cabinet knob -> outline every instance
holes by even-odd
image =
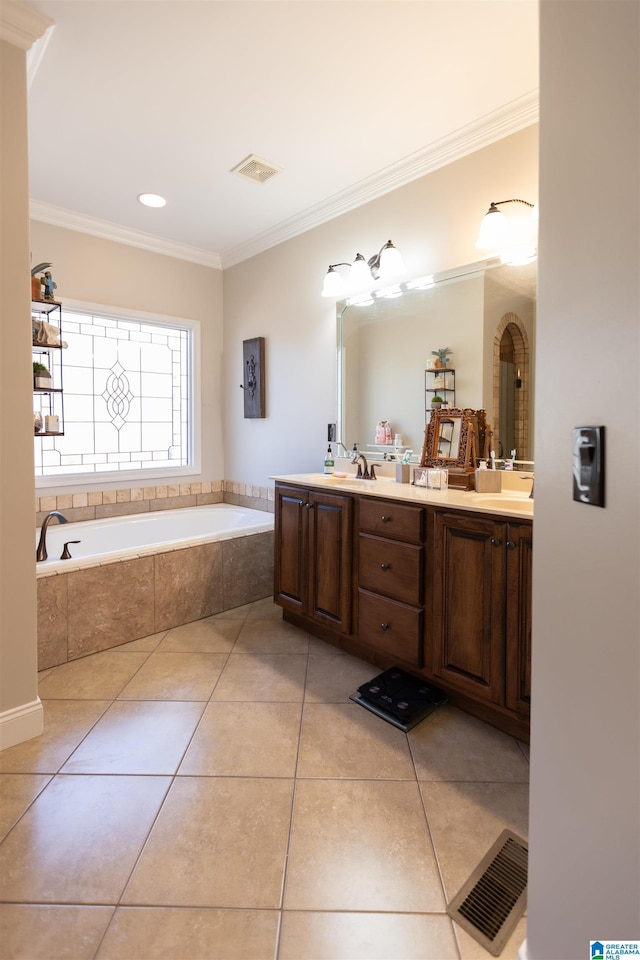
[[[387,623],[382,623],[381,622],[380,627],[382,631],[386,631],[388,630],[390,625]]]
[[[507,541],[506,545],[509,550],[515,550],[516,546],[515,542],[511,541]]]
[[[304,504],[305,508],[310,509],[311,507],[312,506],[310,502],[305,502]]]
[[[492,546],[497,547],[501,546],[501,540],[497,538],[491,538],[490,542]]]
[[[391,567],[391,565],[387,563],[381,563],[381,569],[384,571],[386,571],[390,569]]]
[[[382,514],[381,519],[383,523],[387,523],[390,522],[391,518],[391,517],[384,515],[383,516]]]

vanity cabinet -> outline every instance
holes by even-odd
[[[275,599],[286,611],[308,617],[339,634],[347,634],[351,631],[352,608],[352,535],[353,499],[347,495],[331,494],[306,489],[275,485],[275,534],[274,587]]]
[[[424,550],[425,510],[419,507],[363,497],[359,502],[358,559],[358,633],[360,642],[407,664],[423,667],[424,613]]]
[[[434,526],[433,613],[432,625],[433,677],[475,701],[505,708],[523,718],[528,716],[530,692],[531,597],[531,525],[458,512],[436,512]]]

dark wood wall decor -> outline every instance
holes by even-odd
[[[244,382],[240,385],[244,392],[244,418],[265,418],[265,392],[264,375],[265,337],[258,337],[243,341],[243,358]]]

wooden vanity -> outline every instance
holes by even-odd
[[[393,482],[371,482],[312,475],[276,476],[274,593],[285,620],[384,669],[395,664],[428,679],[446,692],[451,702],[521,739],[528,740],[530,699],[532,502],[511,500],[488,508],[482,495],[457,490],[431,491]]]

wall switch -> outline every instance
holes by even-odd
[[[573,429],[573,499],[579,502],[604,507],[604,426],[577,427]]]
[[[328,426],[328,437],[327,435],[328,442],[336,442],[336,423],[329,423]]]

